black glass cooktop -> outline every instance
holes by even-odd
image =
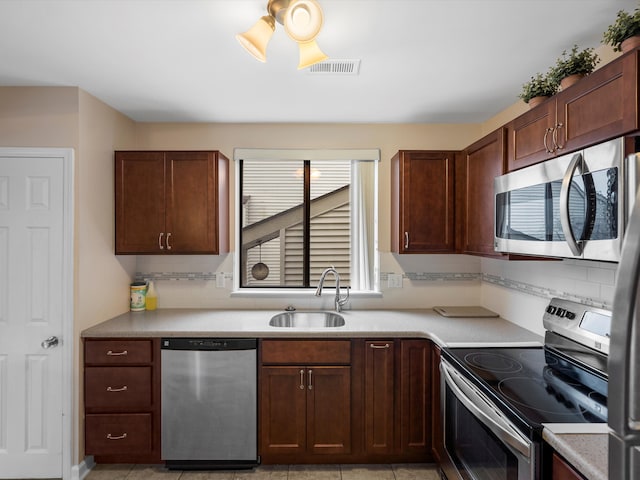
[[[481,388],[498,406],[524,427],[540,431],[543,423],[590,423],[607,421],[606,390],[606,380],[604,389],[592,386],[587,387],[577,379],[572,367],[540,346],[530,348],[459,348],[443,349],[443,356],[468,378]]]

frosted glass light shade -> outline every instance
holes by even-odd
[[[275,22],[272,16],[263,16],[257,21],[251,29],[241,34],[236,35],[236,38],[243,47],[253,56],[258,60],[262,62],[266,62],[266,51],[267,45],[273,34],[275,29]]]
[[[299,43],[299,62],[298,69],[303,69],[308,67],[316,63],[326,60],[328,56],[322,52],[315,40],[309,42]]]
[[[320,5],[314,0],[293,0],[290,4],[285,13],[284,22],[285,30],[292,39],[298,42],[309,42],[315,39],[320,31],[323,21],[323,15]]]

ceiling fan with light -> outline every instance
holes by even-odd
[[[322,9],[316,0],[268,0],[267,9],[268,14],[260,18],[250,30],[236,36],[241,45],[252,55],[261,62],[266,62],[266,51],[267,45],[275,30],[275,21],[283,25],[289,37],[299,44],[299,62],[298,69],[303,69],[328,58],[317,45],[316,38],[321,29],[323,21]]]

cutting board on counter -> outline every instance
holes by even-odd
[[[483,307],[477,306],[436,306],[432,309],[444,317],[460,318],[479,317],[497,317],[500,316],[496,313]]]

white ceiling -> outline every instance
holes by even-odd
[[[249,29],[266,11],[267,0],[0,0],[0,86],[37,85],[78,86],[137,121],[208,122],[351,122],[374,123],[453,123],[482,122],[515,102],[522,84],[538,71],[546,71],[563,51],[576,43],[581,47],[598,47],[604,30],[612,23],[618,10],[634,11],[639,0],[319,0],[326,19],[317,43],[332,59],[362,59],[359,76],[315,75],[297,69],[297,47],[279,24],[267,50],[267,64],[254,60],[236,43],[235,34]]]

